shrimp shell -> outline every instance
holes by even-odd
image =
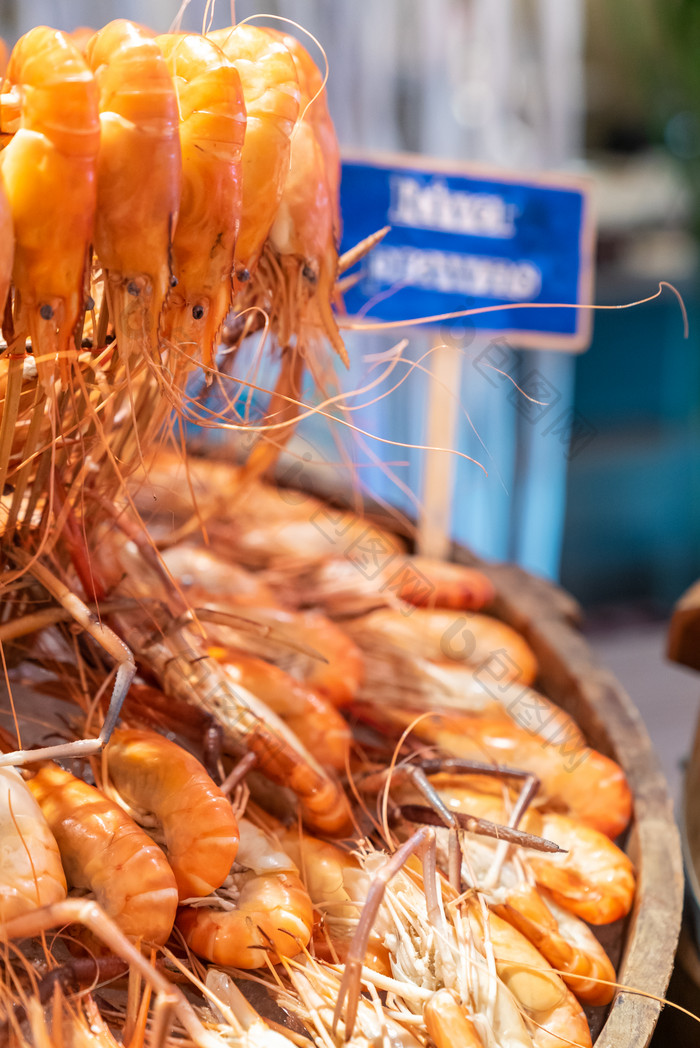
[[[284,44],[273,39],[265,29],[247,23],[219,30],[207,34],[209,40],[217,44],[239,72],[244,95],[247,121],[242,157],[243,171],[243,199],[240,230],[236,247],[235,270],[238,280],[246,281],[254,270],[278,209],[290,164],[291,138],[300,111],[300,93],[296,68],[291,54]]]
[[[95,231],[95,248],[106,274],[105,286],[120,352],[148,353],[159,362],[157,332],[160,315],[170,288],[172,237],[177,220],[181,190],[181,158],[177,101],[174,85],[162,54],[150,31],[132,22],[121,19],[110,22],[93,37],[87,48],[87,58],[99,86],[101,138],[98,162],[98,207]]]
[[[180,746],[151,731],[134,729],[115,731],[106,749],[106,757],[110,776],[121,796],[130,806],[155,813],[162,827],[169,863],[175,876],[180,899],[208,895],[223,883],[236,856],[239,838],[237,822],[229,802],[198,760]]]
[[[179,909],[177,925],[191,949],[215,963],[247,969],[263,967],[267,955],[274,964],[281,957],[294,957],[308,944],[313,926],[312,904],[293,863],[264,833],[244,819],[240,822],[241,842],[237,865],[245,868],[247,872],[233,874],[236,897],[232,908],[219,910],[203,906],[184,906]]]
[[[29,331],[39,374],[45,385],[52,383],[58,359],[62,380],[68,376],[67,356],[85,301],[84,278],[96,209],[96,164],[100,137],[97,84],[78,49],[65,33],[42,26],[30,30],[16,43],[9,60],[6,84],[20,93],[21,126],[0,155],[2,176],[11,208],[15,234],[13,281],[18,298],[15,329]]]
[[[196,346],[201,347],[203,363],[211,368],[216,338],[230,306],[233,293],[234,250],[239,227],[242,203],[242,153],[246,128],[246,110],[238,71],[213,41],[194,34],[167,34],[156,38],[175,82],[180,112],[180,135],[183,169],[183,192],[173,244],[173,264],[177,285],[170,297],[163,318],[164,337],[184,346],[190,354]]]
[[[57,841],[68,880],[72,885],[93,890],[99,904],[128,937],[161,944],[166,941],[173,926],[178,900],[175,878],[162,851],[134,821],[96,789],[50,762],[43,766],[29,784]]]
[[[5,922],[30,911],[63,899],[66,894],[66,882],[57,843],[37,802],[16,768],[0,768],[0,922]]]

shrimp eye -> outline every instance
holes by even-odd
[[[86,337],[82,339],[81,344],[81,348],[88,349],[93,349],[93,342],[91,338]]]
[[[140,292],[140,289],[137,283],[131,280],[127,286],[127,292],[131,295],[135,297],[139,296]]]
[[[85,303],[85,311],[89,311],[93,310],[95,306],[95,302],[93,296],[88,296]]]
[[[50,304],[45,304],[40,307],[39,313],[40,312],[41,319],[48,320],[52,319],[54,315],[54,311]]]
[[[171,288],[175,288],[178,284],[178,279],[175,275],[171,275],[170,280],[170,286]]]
[[[250,272],[246,267],[238,271],[237,277],[240,282],[247,282],[250,278]]]
[[[199,320],[203,318],[204,314],[204,308],[200,305],[195,305],[192,310],[192,315],[195,320]]]
[[[317,280],[316,274],[312,268],[308,264],[303,267],[302,274],[307,281],[312,284],[316,284]]]

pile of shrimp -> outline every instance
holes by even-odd
[[[247,465],[251,478],[268,469],[294,428],[305,368],[320,382],[333,383],[331,357],[348,360],[331,305],[343,261],[338,258],[339,153],[325,98],[325,79],[306,48],[287,31],[244,24],[208,33],[155,34],[137,23],[119,19],[94,32],[65,33],[42,25],[19,39],[7,61],[0,100],[0,383],[0,565],[21,572],[11,549],[14,542],[48,566],[53,549],[64,558],[74,530],[87,536],[158,439],[180,425],[183,415],[206,425],[240,428],[250,421],[238,404],[251,384],[218,370],[215,354],[227,315],[228,365],[234,368],[239,344],[257,330],[258,350],[279,357],[279,378]],[[195,370],[220,385],[226,408],[218,412],[188,392],[187,381]]]
[[[636,874],[618,843],[631,815],[631,795],[620,766],[588,746],[571,718],[537,690],[538,662],[523,637],[490,613],[495,588],[483,571],[413,556],[397,533],[320,500],[251,480],[244,467],[161,455],[148,473],[136,476],[114,522],[97,529],[91,578],[103,622],[133,654],[135,676],[116,727],[101,753],[80,748],[106,710],[110,659],[86,632],[78,640],[67,611],[50,604],[39,579],[21,594],[26,614],[0,627],[11,686],[53,698],[62,711],[39,729],[18,709],[13,731],[1,740],[8,759],[22,741],[22,769],[2,767],[5,854],[0,909],[6,952],[3,1004],[8,1043],[165,1044],[171,1035],[206,1045],[393,1044],[430,1048],[591,1045],[588,1020],[616,994],[616,972],[594,929],[626,918],[634,902]],[[64,579],[76,594],[84,585],[77,556]],[[128,522],[135,511],[149,517],[147,536]],[[385,556],[369,570],[371,550]]]

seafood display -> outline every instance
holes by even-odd
[[[623,847],[634,801],[624,773],[543,690],[537,655],[523,634],[494,614],[497,588],[483,570],[419,557],[390,527],[312,497],[294,498],[265,479],[297,423],[305,371],[324,395],[347,358],[337,321],[339,151],[325,99],[325,77],[305,47],[290,32],[244,24],[206,34],[165,34],[120,19],[93,33],[34,28],[11,51],[0,107],[0,288],[3,346],[0,356],[0,641],[8,698],[0,733],[2,1036],[9,1045],[165,1046],[402,1045],[430,1048],[591,1045],[590,1010],[608,1006],[617,992],[615,965],[596,935],[601,926],[625,919],[635,903],[635,870]],[[182,422],[245,427],[236,377],[221,370],[217,350],[226,321],[228,361],[252,337],[279,360],[278,379],[246,460],[237,465],[187,457]],[[192,395],[186,382],[197,371],[225,397],[225,418]],[[364,572],[361,552],[375,541],[385,551],[382,564]],[[31,710],[13,696],[33,695]]]

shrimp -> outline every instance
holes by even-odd
[[[623,771],[615,761],[581,743],[579,734],[573,739],[556,735],[548,739],[499,715],[464,715],[434,712],[420,718],[391,706],[360,706],[355,704],[353,708],[361,717],[385,731],[400,731],[412,724],[412,733],[422,741],[436,746],[447,756],[490,762],[497,768],[504,765],[532,772],[540,780],[543,803],[564,811],[611,838],[618,836],[628,825],[632,809],[632,795]]]
[[[431,661],[444,662],[457,661],[483,670],[495,657],[500,659],[499,681],[514,680],[525,685],[531,684],[537,674],[537,664],[534,654],[524,639],[511,627],[489,616],[473,613],[457,617],[451,610],[418,608],[409,615],[403,615],[392,608],[377,610],[348,624],[348,630],[362,646],[392,652],[408,651],[412,657],[422,657]]]
[[[246,819],[240,821],[240,845],[236,866],[230,876],[230,880],[216,895],[217,910],[212,905],[181,906],[176,923],[189,947],[196,953],[216,963],[246,969],[264,967],[267,957],[275,964],[280,957],[294,957],[309,943],[313,924],[312,906],[294,865],[285,853],[275,846],[270,838]]]
[[[323,156],[312,124],[302,119],[293,136],[290,166],[280,204],[259,264],[250,282],[240,293],[237,303],[238,310],[262,309],[269,318],[270,328],[282,354],[278,379],[267,408],[267,417],[275,426],[271,434],[261,434],[246,463],[245,476],[247,480],[263,475],[275,462],[280,450],[291,437],[301,404],[304,372],[308,369],[316,386],[325,392],[334,379],[321,353],[321,340],[323,335],[345,366],[349,368],[349,359],[331,307],[338,267],[338,256],[333,219],[337,206],[332,202]]]
[[[260,576],[242,567],[231,560],[225,560],[206,547],[182,543],[163,550],[160,555],[164,565],[171,575],[177,579],[183,593],[193,606],[212,606],[213,602],[224,601],[228,606],[243,607],[274,607],[279,605],[278,598]]]
[[[98,903],[128,937],[161,944],[167,940],[173,926],[178,898],[176,880],[162,851],[134,821],[96,789],[53,764],[47,762],[28,784],[56,838],[69,884],[94,891]]]
[[[29,332],[40,381],[47,391],[55,381],[57,360],[61,379],[65,384],[69,372],[68,357],[86,302],[84,280],[96,209],[96,168],[100,134],[97,84],[78,49],[63,32],[39,26],[23,36],[14,47],[8,64],[6,84],[20,95],[20,127],[0,155],[0,168],[12,215],[15,235],[13,282],[16,291],[15,330],[18,338]]]
[[[235,253],[235,277],[239,287],[246,283],[255,269],[271,226],[277,213],[290,164],[291,136],[299,115],[300,93],[297,74],[293,58],[285,45],[275,40],[265,29],[247,23],[233,27],[210,32],[207,38],[216,44],[237,69],[242,84],[247,120],[242,155],[242,206],[240,226]]]
[[[175,82],[180,112],[180,134],[183,170],[183,193],[173,245],[173,267],[177,284],[170,296],[163,316],[163,333],[166,338],[192,352],[192,346],[201,348],[203,364],[211,369],[216,338],[231,304],[233,288],[234,251],[242,207],[242,153],[246,128],[246,112],[240,78],[236,68],[213,41],[194,34],[170,35],[156,37]]]
[[[442,989],[437,991],[425,1005],[423,1015],[427,1031],[436,1048],[454,1048],[458,1044],[464,1048],[483,1048],[484,1043],[479,1036],[473,1023],[453,990]]]
[[[582,921],[555,903],[546,891],[538,890],[529,882],[532,875],[529,859],[531,855],[545,854],[528,850],[501,861],[494,841],[464,833],[461,838],[463,857],[461,881],[481,892],[491,908],[524,935],[559,973],[578,999],[588,1004],[599,1005],[609,1003],[614,994],[615,971],[602,946]],[[449,864],[449,849],[446,843],[447,830],[437,829],[438,856],[441,862]],[[499,880],[494,884],[494,868]]]
[[[295,578],[290,578],[285,589],[285,596],[296,604],[321,606],[332,617],[361,616],[383,605],[401,610],[405,616],[410,613],[410,606],[448,608],[467,611],[477,611],[490,603],[495,595],[493,584],[485,575],[476,569],[422,557],[396,554],[390,557],[368,576],[355,561],[335,556],[300,570]]]
[[[221,663],[229,679],[257,697],[286,723],[305,747],[321,765],[342,772],[347,767],[349,760],[351,733],[345,720],[330,701],[280,668],[261,659],[241,652],[224,649],[209,651]]]
[[[98,208],[95,229],[95,249],[105,274],[105,293],[120,353],[126,360],[148,359],[159,366],[158,324],[171,284],[172,242],[180,204],[181,186],[181,158],[176,90],[162,53],[148,30],[126,20],[114,20],[98,32],[87,46],[87,58],[98,83],[101,136],[98,163],[97,196]]]
[[[0,921],[4,922],[29,911],[62,900],[66,894],[66,882],[56,841],[39,806],[17,770],[13,768],[0,768],[0,907]]]
[[[293,637],[312,654],[305,654],[302,649],[290,653],[289,648],[282,649],[266,638],[264,644],[252,637],[245,642],[240,632],[226,625],[212,627],[209,634],[211,640],[224,646],[231,645],[240,649],[245,646],[252,653],[278,663],[287,672],[334,705],[342,708],[352,703],[357,693],[364,674],[364,661],[358,648],[344,630],[318,612],[312,610],[297,612],[267,607],[247,612],[273,636],[276,629]]]
[[[333,123],[329,112],[324,80],[318,67],[307,50],[297,38],[284,30],[266,27],[268,34],[284,43],[292,55],[298,76],[305,119],[309,121],[313,127],[323,156],[326,175],[328,182],[331,201],[334,209],[333,221],[336,240],[340,239],[341,223],[339,204],[339,190],[341,167],[339,146]]]
[[[370,929],[382,935],[391,955],[392,980],[390,985],[366,969],[361,974],[364,981],[390,990],[413,1011],[421,1012],[427,1000],[443,987],[457,992],[463,1004],[467,1004],[479,1037],[487,1043],[560,1047],[572,1041],[585,1047],[592,1044],[585,1018],[573,995],[533,945],[513,927],[486,908],[482,900],[472,895],[453,898],[449,888],[435,875],[434,832],[424,826],[389,857],[367,850],[360,854],[361,865],[374,876],[348,955],[342,983],[337,996],[335,1023],[344,1017],[347,1035],[353,1028],[360,980],[361,962]],[[423,878],[412,869],[403,869],[410,857],[422,848]]]
[[[253,694],[232,682],[221,665],[210,655],[200,627],[194,628],[187,612],[174,619],[171,607],[183,610],[166,580],[141,555],[135,542],[120,540],[113,532],[103,531],[99,538],[103,553],[110,550],[114,574],[124,573],[119,586],[112,595],[141,599],[144,594],[161,601],[149,610],[149,624],[145,627],[143,610],[139,608],[115,611],[113,617],[114,628],[126,646],[157,681],[164,692],[197,708],[220,725],[225,746],[240,754],[241,750],[250,750],[256,754],[260,771],[274,782],[288,787],[297,795],[303,816],[314,829],[334,835],[346,833],[351,823],[349,804],[340,785],[324,771],[285,724]],[[232,616],[226,622],[238,622],[243,646],[257,634],[294,636],[287,623],[246,612],[246,617]]]
[[[338,846],[293,829],[285,830],[277,829],[276,835],[285,851],[299,870],[315,910],[320,916],[320,922],[314,926],[314,943],[315,955],[333,961],[344,961],[350,946],[352,935],[358,916],[367,894],[369,879],[356,856]],[[362,964],[390,976],[391,972],[388,952],[380,937],[370,934]]]
[[[120,796],[130,807],[154,813],[162,828],[168,860],[174,874],[180,899],[208,895],[223,883],[235,858],[238,845],[238,827],[230,804],[197,759],[181,747],[154,732],[134,730],[115,730],[105,752],[110,777]]]
[[[526,862],[538,884],[549,892],[556,903],[592,924],[607,924],[626,916],[631,909],[635,891],[635,878],[632,862],[606,835],[595,829],[560,813],[540,810],[530,807],[520,819],[519,828],[529,833],[556,842],[562,850],[558,853],[528,852]],[[508,822],[508,811],[504,797],[503,784],[499,782],[497,791],[489,789],[484,783],[469,781],[472,777],[447,773],[429,775],[429,780],[448,810],[465,813],[503,825]],[[419,800],[419,795],[406,784],[394,788],[393,794],[403,800]]]

